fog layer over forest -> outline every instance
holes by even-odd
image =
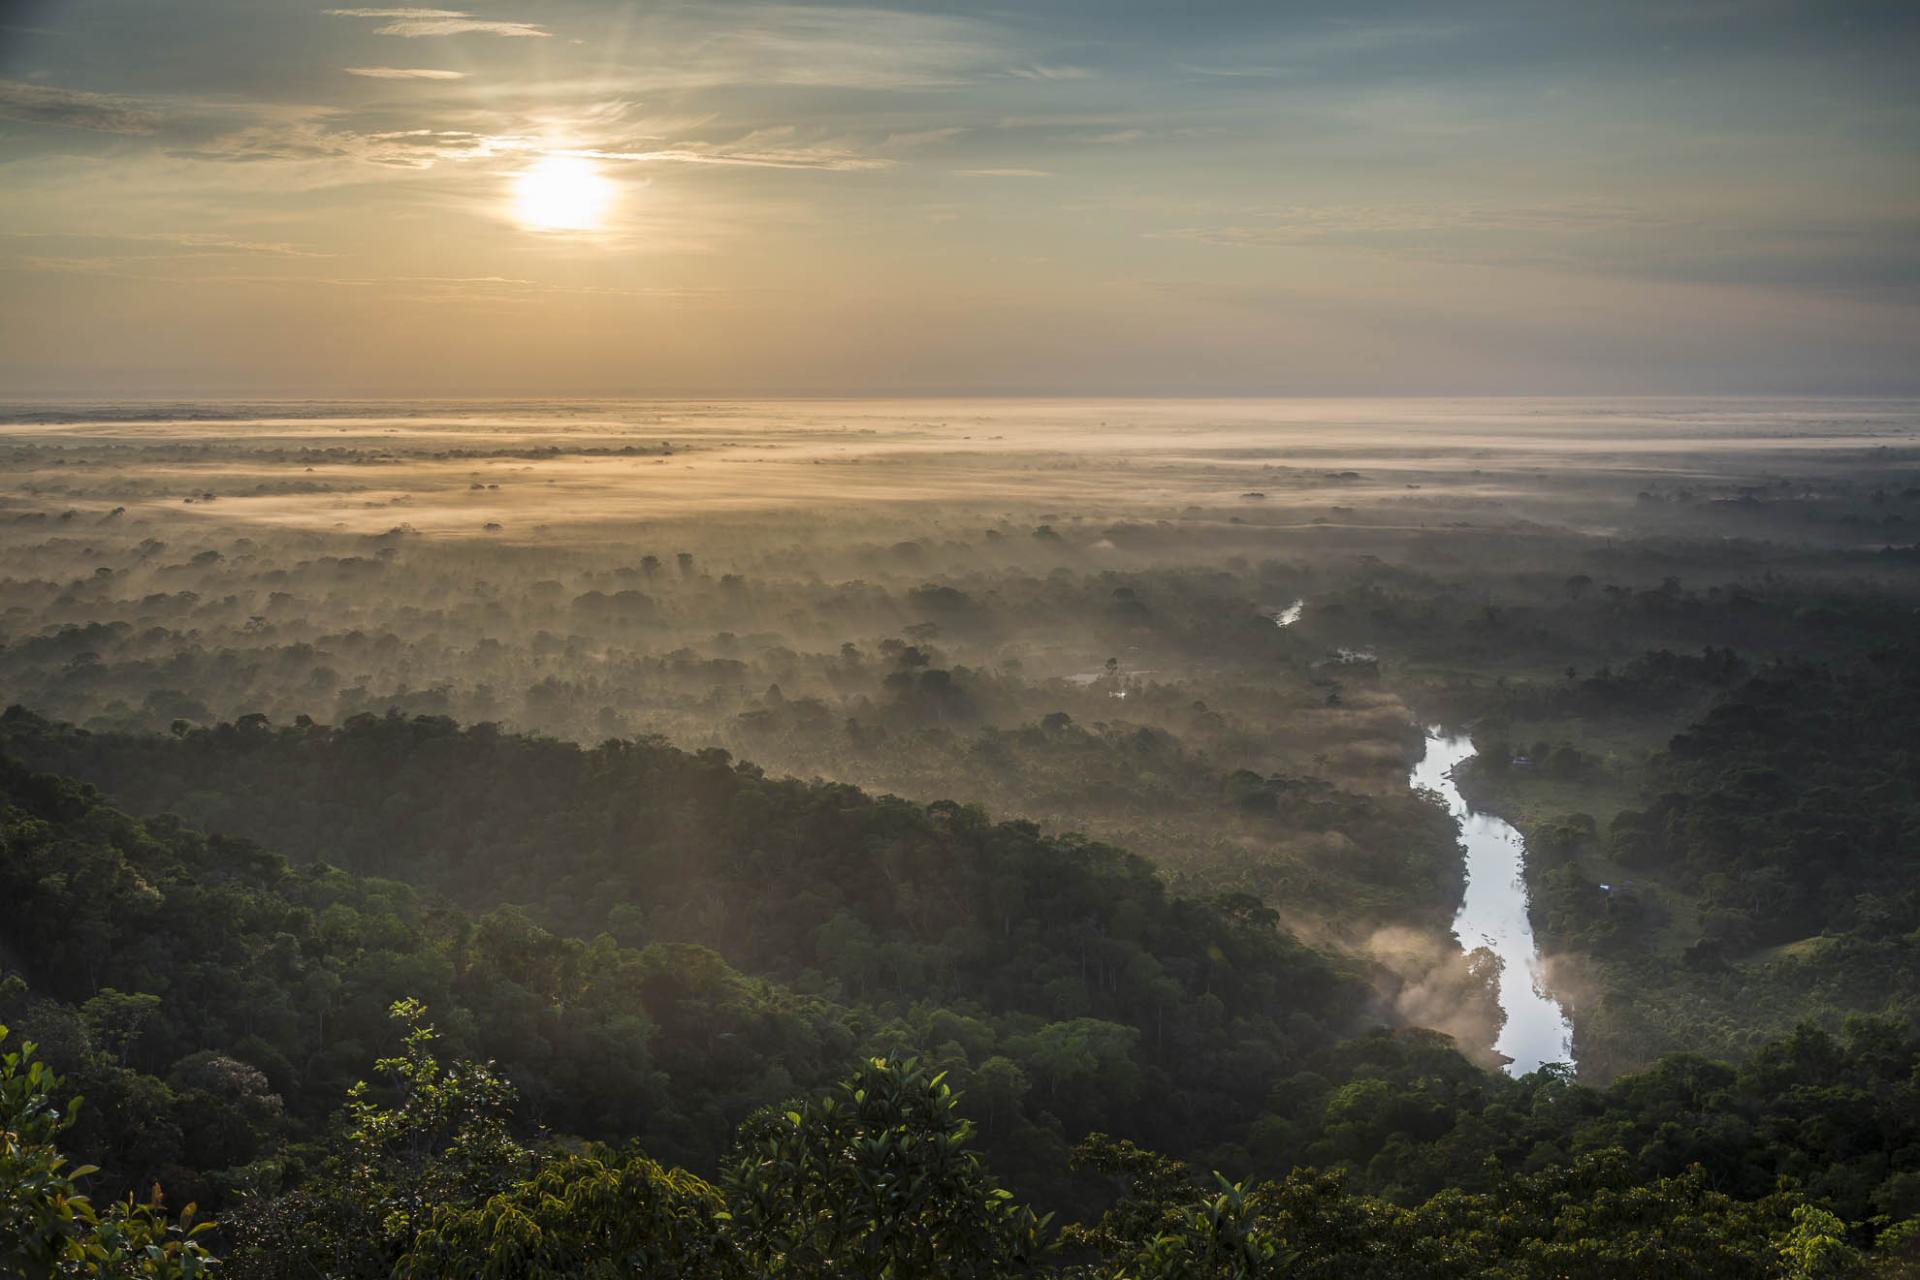
[[[656,734],[685,749],[722,748],[775,774],[825,778],[922,800],[954,799],[1122,844],[1208,892],[1254,893],[1305,938],[1370,953],[1395,975],[1401,1014],[1483,1048],[1493,1037],[1443,971],[1459,871],[1447,826],[1404,790],[1420,718],[1483,709],[1465,690],[1727,644],[1750,666],[1797,653],[1807,592],[1909,590],[1919,500],[1897,471],[1920,460],[1920,417],[1908,403],[1489,401],[38,406],[4,410],[5,492],[0,495],[0,678],[12,701],[91,730],[164,730],[251,718],[340,724],[359,714],[438,715],[582,741]],[[588,932],[646,906],[569,895],[533,874],[512,898]],[[215,829],[227,815],[187,796],[151,798]]]

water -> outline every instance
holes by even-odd
[[[1454,767],[1475,754],[1469,736],[1446,736],[1438,727],[1426,730],[1426,751],[1410,774],[1409,786],[1430,789],[1442,796],[1459,824],[1466,853],[1467,889],[1455,922],[1455,933],[1464,948],[1488,947],[1502,962],[1500,1002],[1507,1018],[1494,1048],[1510,1060],[1508,1074],[1521,1075],[1549,1062],[1572,1063],[1572,1027],[1564,1010],[1547,990],[1528,914],[1528,896],[1522,876],[1524,844],[1521,834],[1498,817],[1473,812],[1450,776]]]

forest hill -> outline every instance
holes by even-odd
[[[1104,846],[988,821],[967,807],[872,799],[849,787],[771,781],[721,755],[622,741],[591,750],[428,719],[368,718],[335,729],[244,724],[174,736],[86,735],[15,712],[5,719],[6,751],[100,781],[116,794],[210,792],[244,830],[278,812],[291,861],[251,840],[125,816],[89,787],[6,765],[0,924],[13,947],[0,1015],[89,1100],[59,1143],[93,1163],[102,1202],[158,1181],[171,1207],[194,1201],[235,1225],[312,1201],[328,1167],[372,1120],[339,1103],[393,1033],[388,1009],[409,999],[431,1008],[454,1079],[485,1080],[502,1142],[496,1168],[445,1198],[449,1213],[550,1189],[637,1188],[687,1165],[736,1202],[742,1148],[805,1138],[756,1128],[759,1107],[808,1111],[854,1071],[901,1072],[952,1090],[950,1105],[917,1104],[915,1140],[974,1144],[1024,1200],[1094,1224],[1063,1243],[1148,1256],[1178,1225],[1233,1223],[1261,1269],[1304,1249],[1311,1219],[1390,1247],[1469,1257],[1478,1213],[1510,1224],[1511,1275],[1551,1274],[1552,1242],[1648,1258],[1641,1229],[1737,1258],[1723,1274],[1785,1274],[1792,1250],[1865,1247],[1920,1210],[1920,1106],[1913,1093],[1920,1043],[1896,1023],[1856,1021],[1842,1038],[1807,1028],[1734,1066],[1681,1055],[1595,1090],[1549,1070],[1511,1081],[1469,1065],[1442,1036],[1354,1025],[1356,975],[1286,937],[1257,901],[1199,903],[1168,894],[1148,865]],[[435,898],[437,887],[510,898],[536,831],[552,881],[582,895],[611,878],[630,901],[661,904],[637,944],[569,938],[510,906]],[[1235,1179],[1287,1167],[1339,1170],[1339,1184],[1302,1171],[1283,1183],[1209,1190],[1152,1149]],[[597,1167],[549,1168],[576,1148],[556,1136],[642,1144],[650,1160],[602,1153]],[[354,1100],[405,1115],[409,1085],[397,1078]],[[787,1204],[839,1192],[794,1187],[766,1191],[771,1224]],[[1147,1183],[1101,1218],[1121,1175]],[[1325,1266],[1358,1264],[1335,1240]]]

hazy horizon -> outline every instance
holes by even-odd
[[[14,423],[9,414],[32,415],[53,410],[105,413],[123,410],[205,407],[227,410],[278,406],[585,406],[626,404],[654,406],[896,404],[943,405],[1032,403],[1094,407],[1134,404],[1299,404],[1530,402],[1546,404],[1751,403],[1864,403],[1906,406],[1920,401],[1920,392],[1641,392],[1629,394],[1598,392],[1315,393],[1102,393],[987,391],[753,393],[727,394],[716,390],[650,393],[515,394],[341,393],[283,388],[274,394],[253,394],[235,390],[188,395],[146,391],[107,395],[78,393],[18,394],[0,400],[0,426]]]

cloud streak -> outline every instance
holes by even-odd
[[[297,162],[354,161],[388,168],[425,170],[442,161],[478,159],[534,149],[531,139],[458,130],[420,129],[369,131],[332,128],[321,118],[254,125],[169,154],[182,158],[228,162],[285,161]]]
[[[1092,79],[1095,73],[1090,69],[1074,65],[1053,65],[1036,63],[1023,66],[1008,68],[1006,74],[1013,77],[1035,81],[1063,81]]]
[[[140,135],[154,133],[159,123],[159,114],[142,104],[119,97],[12,80],[0,80],[0,118],[120,135]]]
[[[863,154],[845,142],[797,143],[791,140],[796,130],[785,126],[762,129],[729,143],[684,142],[661,148],[633,150],[589,149],[571,152],[592,159],[637,162],[657,162],[843,172],[867,171],[891,168],[897,163],[894,159]]]
[[[893,167],[896,162],[889,159],[857,156],[831,152],[733,152],[722,150],[702,150],[684,147],[632,152],[609,152],[593,151],[573,153],[596,159],[639,162],[657,162],[843,172],[875,170]]]
[[[377,291],[397,302],[531,302],[546,298],[591,298],[660,301],[711,306],[725,305],[734,294],[729,290],[666,286],[633,288],[558,283],[508,276],[458,276],[390,275],[359,277],[196,272],[189,274],[124,270],[125,265],[159,259],[28,256],[9,269],[60,274],[89,274],[150,283],[219,286],[262,286],[304,290],[313,288]]]
[[[365,78],[386,79],[442,81],[460,80],[466,77],[466,73],[458,71],[422,68],[366,67],[349,67],[343,69],[347,74]]]
[[[1182,227],[1148,233],[1150,238],[1183,239],[1225,247],[1280,247],[1388,237],[1406,238],[1453,234],[1528,233],[1572,234],[1623,229],[1652,229],[1670,224],[1631,208],[1592,204],[1547,206],[1437,205],[1412,206],[1364,205],[1299,206],[1277,209],[1253,219],[1232,224]]]
[[[248,241],[204,233],[176,232],[5,232],[7,239],[125,242],[135,244],[161,244],[176,246],[183,253],[166,256],[241,255],[310,259],[333,256],[288,243]],[[67,259],[71,261],[106,261],[108,257]],[[130,255],[112,255],[117,260],[130,260]],[[140,255],[149,259],[160,255]]]
[[[407,38],[478,34],[509,38],[546,38],[552,34],[541,24],[529,22],[481,19],[467,11],[425,8],[340,8],[325,11],[332,16],[389,20],[375,30],[375,34]]]

